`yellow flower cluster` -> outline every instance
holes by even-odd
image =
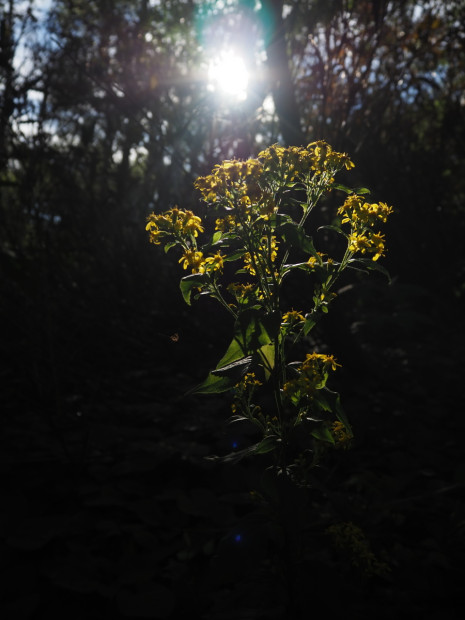
[[[321,264],[322,254],[319,253],[319,258],[315,256],[310,256],[310,257],[307,262],[308,265],[312,268],[313,268],[317,265],[319,265]]]
[[[224,258],[220,251],[212,256],[206,257],[203,267],[203,271],[222,271],[224,264]]]
[[[216,219],[215,226],[215,230],[224,233],[236,229],[237,223],[233,215],[228,214],[224,218],[220,218]]]
[[[212,256],[204,258],[203,253],[199,251],[188,249],[184,253],[179,262],[183,264],[184,269],[192,268],[192,273],[203,273],[222,270],[224,265],[224,256],[219,252]]]
[[[337,447],[348,447],[352,438],[352,434],[346,428],[343,423],[338,420],[331,425],[331,432],[335,440]]]
[[[366,226],[373,226],[376,222],[380,221],[384,223],[387,221],[387,217],[392,213],[393,209],[384,203],[371,203],[364,202],[363,198],[357,195],[352,195],[347,197],[343,205],[338,209],[338,213],[343,216],[342,223],[360,223]]]
[[[306,358],[299,367],[297,377],[286,382],[283,387],[283,393],[285,398],[297,405],[303,398],[311,399],[316,390],[320,389],[325,386],[329,371],[335,371],[340,364],[337,363],[333,355],[313,353],[306,355]]]
[[[194,250],[185,250],[185,251],[179,262],[183,262],[183,269],[192,268],[192,273],[199,273],[204,261],[202,252]]]
[[[211,175],[200,177],[195,181],[195,186],[201,193],[204,200],[211,203],[220,202],[225,199],[234,206],[241,205],[244,209],[253,202],[257,201],[261,195],[261,191],[259,181],[262,175],[262,164],[256,159],[250,159],[245,161],[233,160],[227,160],[222,163],[215,166]]]
[[[330,145],[323,141],[311,142],[307,147],[285,147],[274,145],[259,153],[258,158],[244,161],[236,160],[227,160],[215,166],[211,174],[197,179],[194,185],[201,193],[204,200],[209,203],[222,204],[228,208],[234,208],[245,212],[254,206],[262,217],[267,218],[277,210],[272,193],[267,188],[267,180],[270,175],[281,182],[308,182],[312,176],[326,173],[325,180],[329,185],[333,180],[334,174],[344,167],[349,170],[355,166],[347,154],[334,151]],[[222,230],[223,223],[218,223],[218,230]]]
[[[240,301],[248,297],[254,293],[255,286],[253,284],[231,283],[227,287],[228,292],[236,298],[236,300]]]
[[[295,310],[291,310],[283,314],[282,321],[284,323],[292,324],[305,321],[305,319],[301,312]]]
[[[321,354],[316,353],[306,354],[306,360],[302,363],[301,368],[302,371],[314,370],[319,367],[323,369],[326,373],[329,370],[336,371],[337,367],[340,367],[341,365],[337,363],[333,355]]]
[[[260,406],[252,404],[252,401],[255,390],[262,385],[263,385],[261,381],[257,379],[255,373],[249,372],[242,377],[241,381],[236,384],[234,388],[234,400],[231,407],[233,414],[239,414],[255,417],[263,418]]]
[[[267,191],[264,191],[261,196],[260,201],[258,205],[258,210],[261,217],[266,220],[270,219],[271,215],[277,212],[278,208],[271,193]]]
[[[254,389],[262,385],[262,382],[257,379],[255,373],[251,372],[245,374],[240,382],[235,386],[238,390],[243,392],[251,388]]]
[[[269,172],[286,182],[294,182],[307,180],[311,174],[329,173],[328,182],[332,182],[332,178],[335,173],[344,167],[349,170],[355,166],[346,154],[334,151],[330,145],[323,141],[311,142],[307,147],[282,147],[278,145],[274,145],[259,153],[259,158],[263,165],[265,172]]]
[[[173,235],[177,237],[183,237],[190,236],[197,237],[199,232],[204,231],[200,217],[196,216],[191,210],[183,211],[176,207],[162,214],[151,213],[147,219],[146,229],[149,233],[149,241],[155,244],[160,244],[163,236]]]
[[[349,251],[353,253],[359,252],[363,254],[367,253],[373,255],[371,260],[375,261],[384,255],[385,245],[385,238],[381,233],[372,231],[373,226],[377,223],[386,223],[388,215],[392,213],[393,209],[384,203],[367,203],[359,195],[352,195],[347,198],[342,206],[338,210],[338,214],[343,216],[342,220],[342,224],[349,223],[352,229],[349,235]]]
[[[365,234],[353,232],[349,236],[349,251],[353,253],[359,252],[363,254],[368,253],[373,254],[372,259],[374,262],[384,255],[385,243],[385,235],[378,233],[374,233],[371,231],[366,231]]]

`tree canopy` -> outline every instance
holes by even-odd
[[[463,300],[464,155],[465,101],[464,7],[462,2],[358,0],[319,1],[247,0],[210,1],[54,0],[50,2],[9,0],[1,3],[0,218],[0,244],[6,319],[18,331],[20,320],[29,326],[23,345],[29,348],[51,316],[56,330],[79,342],[80,327],[100,316],[93,329],[100,332],[121,319],[131,306],[134,316],[163,310],[157,298],[168,290],[171,304],[180,309],[171,266],[156,261],[145,237],[144,224],[149,211],[161,212],[176,204],[188,209],[199,204],[192,182],[226,157],[248,158],[271,143],[300,144],[322,138],[354,157],[360,179],[371,179],[371,187],[394,206],[388,265],[395,279],[424,288],[431,312],[440,313],[444,303],[455,305]],[[237,101],[230,92],[222,95],[211,84],[208,66],[226,50],[240,53],[249,72],[247,96]],[[19,301],[25,315],[10,312]],[[35,307],[35,320],[30,319],[30,307]]]

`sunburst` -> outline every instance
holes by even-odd
[[[209,88],[223,96],[228,97],[236,101],[244,101],[247,97],[247,91],[249,83],[249,72],[246,64],[243,58],[235,51],[231,49],[221,52],[210,62],[208,72]]]

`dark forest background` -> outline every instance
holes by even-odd
[[[0,202],[1,554],[3,618],[200,618],[210,620],[308,617],[322,607],[330,618],[343,612],[358,618],[463,618],[463,569],[465,547],[463,382],[465,269],[465,9],[464,0],[344,0],[199,2],[192,0],[53,0],[49,3],[12,0],[0,2]],[[253,156],[274,142],[298,146],[320,138],[350,155],[356,165],[346,183],[371,188],[374,201],[383,200],[396,209],[386,230],[390,284],[380,274],[355,276],[345,283],[315,338],[342,362],[337,385],[356,436],[351,450],[331,453],[315,473],[312,488],[291,491],[284,509],[273,503],[261,457],[232,464],[205,459],[249,444],[248,431],[228,425],[228,398],[186,395],[223,355],[232,326],[220,309],[202,298],[189,309],[180,296],[178,259],[147,243],[146,215],[177,206],[203,212],[192,182],[225,158]],[[221,99],[209,90],[205,66],[222,42],[235,43],[248,58],[253,72],[246,101]],[[334,546],[326,528],[340,522],[353,523],[364,532],[366,548],[390,568],[384,575],[369,575],[354,546]],[[285,555],[295,542],[282,539],[285,531],[299,532],[302,556],[298,561]]]

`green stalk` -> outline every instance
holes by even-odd
[[[212,287],[213,297],[219,301],[222,306],[233,316],[236,321],[237,318],[237,314],[227,303],[223,297],[217,285],[216,281],[212,282]]]

